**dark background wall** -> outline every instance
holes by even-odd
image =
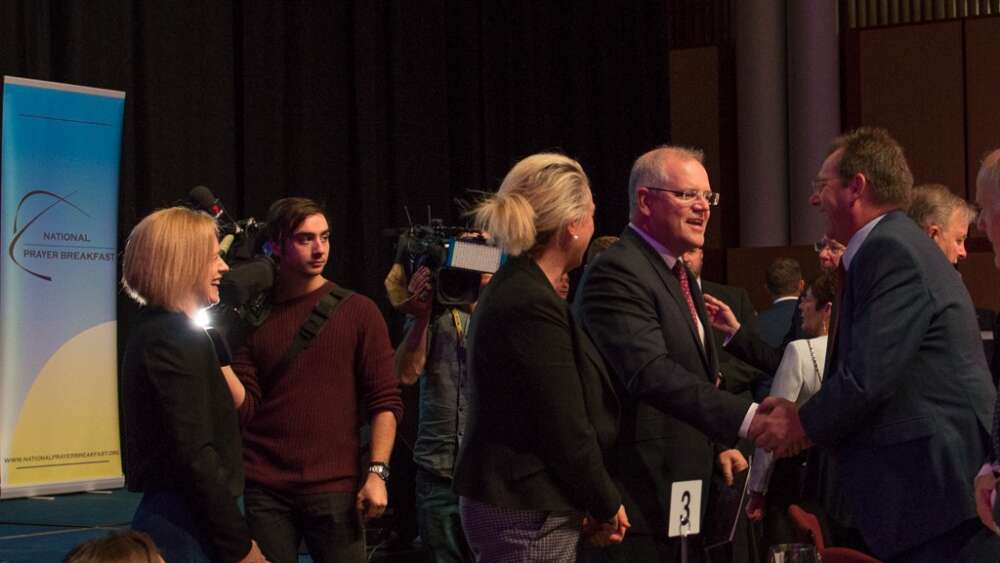
[[[196,184],[208,185],[235,216],[262,216],[273,199],[299,194],[326,202],[333,234],[329,277],[385,303],[381,282],[391,262],[393,241],[381,235],[384,228],[406,225],[405,205],[416,221],[425,222],[427,206],[448,224],[462,219],[455,198],[470,198],[470,190],[493,191],[514,161],[539,150],[560,150],[580,160],[590,176],[597,201],[597,234],[620,232],[626,222],[626,178],[633,158],[669,138],[667,1],[658,0],[627,2],[443,2],[316,1],[312,2],[191,2],[8,0],[0,2],[0,74],[127,91],[120,201],[121,240],[141,217],[184,196]],[[135,308],[123,299],[119,308],[123,338]]]
[[[739,249],[739,187],[736,182],[735,84],[733,0],[639,0],[627,2],[320,2],[192,2],[5,0],[0,3],[0,73],[127,91],[121,187],[121,235],[150,210],[173,203],[196,184],[209,185],[237,217],[261,216],[272,200],[287,195],[306,195],[327,203],[334,236],[329,276],[376,299],[386,308],[381,282],[392,256],[392,242],[381,231],[406,224],[404,205],[418,222],[426,221],[427,208],[450,224],[462,219],[455,199],[474,197],[470,190],[493,191],[514,160],[540,150],[561,150],[579,159],[590,175],[597,200],[597,234],[619,233],[626,219],[625,180],[631,160],[646,149],[667,141],[703,147],[714,188],[724,196],[714,212],[706,245],[706,277],[748,287],[761,308],[768,302],[761,283],[769,255],[785,252],[814,260],[804,248]],[[843,128],[865,124],[887,126],[907,148],[918,182],[945,182],[963,197],[974,198],[974,175],[983,152],[997,145],[993,62],[1000,49],[995,3],[979,1],[976,13],[932,13],[860,22],[852,3],[841,3]],[[971,292],[979,307],[1000,307],[988,258],[962,264]],[[988,242],[973,228],[969,250],[990,253]],[[123,300],[119,310],[124,338],[135,307]]]

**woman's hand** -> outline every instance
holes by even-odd
[[[610,520],[606,522],[595,521],[589,518],[584,518],[582,534],[591,544],[600,547],[605,547],[610,544],[619,543],[623,541],[627,529],[631,526],[628,520],[624,505],[621,505],[615,516]]]
[[[993,506],[997,480],[992,471],[987,470],[976,477],[974,485],[977,513],[983,525],[995,533],[1000,535],[1000,530],[993,516]]]

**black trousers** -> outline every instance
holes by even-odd
[[[286,494],[254,486],[248,486],[244,494],[245,509],[251,534],[269,561],[273,563],[297,563],[299,542],[304,539],[313,561],[317,563],[366,563],[366,554],[363,527],[355,507],[355,493],[332,493],[301,495]]]

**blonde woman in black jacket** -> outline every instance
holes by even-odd
[[[619,407],[616,391],[593,344],[574,321],[569,308],[556,289],[563,274],[579,266],[592,236],[594,206],[586,175],[576,161],[559,154],[536,154],[518,162],[505,178],[498,193],[481,203],[474,212],[478,229],[488,232],[511,257],[481,294],[471,322],[468,340],[471,415],[458,458],[454,486],[459,495],[463,527],[478,562],[574,562],[585,536],[598,545],[621,540],[629,525],[619,492],[605,468],[605,455],[617,437]]]

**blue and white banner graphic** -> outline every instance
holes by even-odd
[[[4,77],[0,181],[0,377],[0,498],[60,493],[122,486],[123,482],[118,420],[116,299],[118,190],[125,93],[21,78]]]

